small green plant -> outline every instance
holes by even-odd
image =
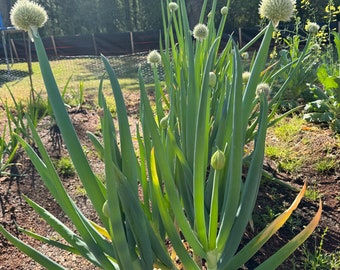
[[[16,154],[19,147],[17,140],[12,141],[11,138],[8,142],[6,131],[6,127],[4,127],[3,131],[0,138],[0,176],[11,176],[10,170],[9,170],[11,166],[15,166],[17,162],[17,158]],[[14,137],[9,137],[12,138]]]
[[[339,269],[340,267],[340,250],[335,250],[334,252],[330,253],[323,250],[323,242],[326,235],[328,229],[326,228],[321,236],[321,238],[318,246],[317,246],[311,251],[306,245],[303,249],[304,254],[305,258],[304,263],[304,269],[307,270],[322,270]]]
[[[59,174],[60,175],[64,177],[70,177],[75,175],[75,169],[73,165],[72,161],[69,157],[65,156],[64,156],[59,159],[55,161],[56,166],[55,164],[56,169]]]
[[[315,201],[319,200],[322,196],[322,195],[318,189],[316,185],[315,186],[307,188],[305,195],[305,197],[313,201]]]
[[[295,156],[290,156],[278,161],[278,168],[281,172],[282,171],[290,173],[294,173],[298,172],[301,167],[302,167],[304,163],[304,159],[303,157]]]
[[[286,152],[288,151],[286,147],[280,146],[275,146],[267,145],[265,151],[266,156],[267,156],[273,160],[279,160],[283,158],[287,157],[288,153]]]
[[[86,196],[86,190],[80,185],[79,184],[76,188],[76,191],[78,195],[82,196]]]
[[[322,173],[329,172],[335,169],[336,165],[336,161],[335,158],[327,157],[322,159],[321,159],[317,161],[314,165],[314,167],[318,173]]]
[[[85,101],[84,92],[84,82],[82,81],[79,82],[79,87],[75,89],[69,88],[68,86],[70,81],[72,77],[70,77],[64,88],[62,95],[63,98],[66,104],[71,107],[76,107],[77,111],[80,111]],[[69,93],[66,92],[69,91]]]

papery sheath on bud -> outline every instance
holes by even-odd
[[[10,18],[12,23],[17,29],[27,31],[32,41],[33,39],[33,35],[38,35],[38,28],[42,27],[46,23],[48,16],[44,8],[38,4],[27,0],[20,0],[15,3],[10,12]]]
[[[218,150],[212,155],[211,160],[211,164],[212,168],[216,170],[220,170],[224,168],[225,162],[225,158],[224,153],[220,150]]]
[[[211,87],[215,87],[217,80],[216,74],[214,72],[210,72],[209,75],[209,86]]]

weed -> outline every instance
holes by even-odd
[[[303,165],[305,160],[303,156],[299,157],[298,156],[290,155],[290,156],[283,159],[279,161],[278,168],[281,172],[282,171],[290,173],[294,173],[298,172]]]
[[[295,115],[293,117],[289,119],[289,123],[287,120],[281,121],[274,127],[274,132],[277,137],[282,140],[286,142],[289,142],[294,140],[297,134],[301,131],[301,127],[305,122],[303,119]]]
[[[323,241],[327,233],[328,228],[326,228],[321,236],[321,239],[319,245],[315,247],[313,251],[311,251],[305,246],[304,245],[303,251],[305,258],[304,265],[304,269],[313,270],[320,270],[339,269],[340,267],[340,250],[337,250],[331,253],[329,253],[323,250]]]
[[[318,173],[322,173],[329,172],[335,169],[336,165],[336,163],[335,159],[330,157],[326,157],[319,160],[314,164],[314,167]]]
[[[287,156],[288,155],[287,150],[287,148],[282,146],[267,146],[265,150],[265,155],[272,159],[276,159],[277,160]]]
[[[298,155],[294,154],[294,149],[291,148],[293,147],[289,147],[286,145],[282,145],[284,146],[278,145],[280,146],[267,146],[265,150],[265,155],[271,159],[279,161],[278,162],[278,168],[280,171],[291,172],[289,173],[297,172],[301,168],[304,163],[305,159],[302,155]]]
[[[74,175],[75,173],[75,169],[71,160],[69,157],[63,156],[55,163],[58,173],[64,177],[69,177]]]
[[[287,221],[286,224],[287,228],[293,233],[294,233],[300,230],[303,225],[303,221],[300,217],[296,215],[292,215]]]
[[[315,186],[313,187],[308,187],[305,194],[305,197],[311,200],[315,201],[321,198],[322,196],[322,195],[316,187]]]
[[[80,196],[86,196],[87,193],[86,192],[85,188],[83,186],[79,185],[76,187],[76,193]]]

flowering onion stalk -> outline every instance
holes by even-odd
[[[62,100],[38,32],[32,33],[43,77],[56,120],[79,177],[101,221],[99,225],[87,219],[66,192],[40,139],[29,119],[32,133],[39,150],[39,156],[24,139],[18,138],[53,196],[77,229],[75,233],[50,213],[26,197],[27,202],[63,237],[67,245],[22,229],[26,233],[41,241],[80,255],[101,269],[177,269],[164,243],[170,241],[184,269],[201,269],[204,261],[208,269],[237,269],[249,260],[287,220],[302,198],[306,188],[304,187],[288,210],[280,215],[243,248],[239,246],[253,211],[260,184],[267,127],[276,120],[269,111],[274,111],[288,81],[300,65],[307,51],[303,51],[293,68],[289,65],[284,68],[291,69],[291,75],[268,104],[270,85],[262,80],[274,26],[279,20],[291,18],[293,4],[291,0],[261,0],[260,12],[271,20],[264,30],[243,48],[239,49],[231,38],[221,51],[221,38],[229,9],[230,1],[220,11],[222,16],[219,28],[214,29],[217,1],[213,1],[210,15],[205,19],[207,1],[204,1],[200,20],[192,32],[189,26],[185,2],[163,0],[164,40],[159,51],[152,51],[146,59],[154,70],[155,110],[149,101],[140,70],[140,122],[137,129],[138,150],[133,145],[127,113],[121,89],[115,74],[108,60],[102,55],[103,63],[108,74],[117,108],[118,128],[116,128],[100,84],[98,94],[101,121],[102,141],[93,134],[89,136],[105,165],[105,179],[104,184],[96,178],[83,151]],[[285,260],[312,232],[317,225],[321,214],[321,205],[313,220],[294,238],[260,265],[258,269],[268,269],[268,264],[273,269]],[[48,269],[64,269],[63,267],[19,240],[0,227],[0,231],[19,248]],[[262,42],[252,63],[246,79],[241,54],[261,37]],[[279,17],[271,17],[279,3],[284,5]],[[246,143],[254,141],[254,149],[249,153],[244,151]],[[159,81],[158,67],[164,68],[165,81]],[[190,249],[185,248],[183,240],[187,243]],[[248,169],[244,176],[244,164]],[[122,139],[118,144],[117,137]]]

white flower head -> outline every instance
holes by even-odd
[[[274,26],[277,27],[280,21],[288,22],[293,16],[295,8],[295,0],[261,0],[259,9],[259,13],[261,17],[265,17],[271,20]]]
[[[161,57],[160,53],[157,52],[157,50],[154,50],[150,52],[147,57],[147,63],[151,64],[152,65],[157,65],[161,63]]]
[[[204,24],[198,24],[194,27],[193,32],[193,34],[194,38],[198,40],[198,41],[202,41],[207,38],[209,32],[208,27]]]
[[[13,25],[18,29],[22,30],[27,31],[31,39],[33,40],[33,34],[36,35],[38,34],[37,29],[41,27],[47,22],[48,16],[44,8],[40,5],[34,2],[27,0],[18,0],[13,6],[10,12],[10,18]]]
[[[320,28],[320,27],[317,23],[313,22],[308,22],[305,27],[305,30],[311,34],[317,34]]]
[[[256,93],[258,96],[262,93],[263,93],[267,96],[269,96],[270,90],[270,86],[266,83],[262,83],[258,84],[256,89]]]
[[[170,12],[174,12],[177,11],[178,7],[178,4],[175,2],[170,2],[168,6],[170,11]]]

